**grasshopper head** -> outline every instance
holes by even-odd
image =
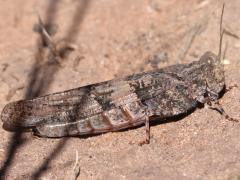
[[[204,75],[203,79],[205,80],[206,86],[206,93],[208,97],[212,100],[215,100],[219,98],[219,96],[220,92],[224,89],[225,85],[224,64],[223,66],[222,62],[221,64],[220,57],[210,52],[206,52],[201,58],[200,60],[202,64],[206,65],[205,66],[203,74]]]
[[[222,47],[222,43],[224,32],[223,28],[222,27],[223,21],[224,7],[224,3],[223,5],[220,22],[220,31],[219,50],[218,55],[213,54],[215,53],[207,52],[201,57],[200,62],[202,64],[206,67],[204,72],[203,73],[205,77],[204,78],[206,82],[206,95],[213,101],[219,98],[219,96],[220,92],[224,89],[225,85],[224,66],[222,62],[221,63],[222,57],[221,58]]]

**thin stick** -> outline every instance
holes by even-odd
[[[44,43],[46,43],[49,48],[54,55],[57,56],[58,56],[58,53],[56,49],[56,46],[51,37],[47,31],[45,27],[39,14],[38,13],[38,18],[40,30],[40,34],[42,39],[43,39]]]
[[[76,159],[75,164],[73,170],[72,178],[70,179],[74,180],[78,180],[76,179],[78,178],[80,174],[80,170],[79,159],[78,152],[76,149]]]

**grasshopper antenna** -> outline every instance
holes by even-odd
[[[221,16],[220,23],[220,35],[219,50],[218,55],[220,62],[221,60],[222,46],[222,42],[223,38],[224,30],[222,27],[223,23],[223,17],[225,4],[223,4]]]

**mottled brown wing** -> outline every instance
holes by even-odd
[[[133,87],[131,87],[128,81],[122,80],[116,80],[88,86],[89,90],[88,93],[84,94],[79,102],[70,111],[66,108],[58,114],[51,114],[51,117],[48,117],[45,122],[43,122],[36,126],[37,133],[40,135],[50,137],[60,137],[62,136],[73,135],[92,134],[110,131],[114,131],[128,127],[134,126],[140,124],[144,122],[146,115],[146,108],[141,102],[138,98]]]
[[[12,102],[6,105],[3,110],[1,116],[1,118],[5,125],[9,127],[20,126],[25,127],[29,127],[34,126],[42,122],[46,121],[47,118],[52,116],[53,115],[58,114],[66,110],[70,110],[78,104],[79,100],[83,95],[87,93],[87,88],[83,87],[84,88],[70,90],[68,91],[56,93],[36,98],[29,100],[22,100],[14,102]]]
[[[11,103],[6,106],[3,111],[1,117],[6,127],[14,127],[18,126],[23,127],[36,127],[39,134],[43,136],[55,137],[83,134],[96,133],[121,129],[130,126],[138,124],[140,120],[145,118],[145,107],[138,98],[135,92],[135,87],[131,86],[127,80],[119,79],[91,85],[90,85],[67,91],[48,95],[30,100],[24,100]]]
[[[11,103],[4,108],[2,115],[2,121],[10,126],[14,126],[18,125],[24,127],[34,126],[40,136],[57,137],[72,135],[90,134],[110,131],[114,131],[144,123],[147,116],[158,115],[162,118],[173,115],[177,111],[180,113],[184,111],[181,106],[177,106],[183,98],[185,103],[191,102],[191,98],[186,92],[186,86],[182,79],[173,74],[160,71],[158,72],[150,72],[133,75],[122,79],[118,79],[96,84],[90,85],[67,91],[53,94],[34,99],[15,102]],[[167,93],[175,92],[174,96]]]

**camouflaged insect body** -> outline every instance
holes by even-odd
[[[54,137],[71,136],[87,134],[93,134],[119,130],[139,125],[145,123],[146,119],[157,116],[161,119],[178,115],[185,113],[192,109],[196,108],[198,103],[204,103],[208,100],[214,101],[219,98],[219,94],[225,86],[223,66],[220,61],[220,57],[210,52],[206,52],[200,59],[189,64],[178,64],[154,71],[139,73],[123,78],[103,82],[44,96],[29,100],[23,100],[11,103],[6,105],[1,115],[5,127],[25,127],[33,128],[38,135],[48,137]]]

